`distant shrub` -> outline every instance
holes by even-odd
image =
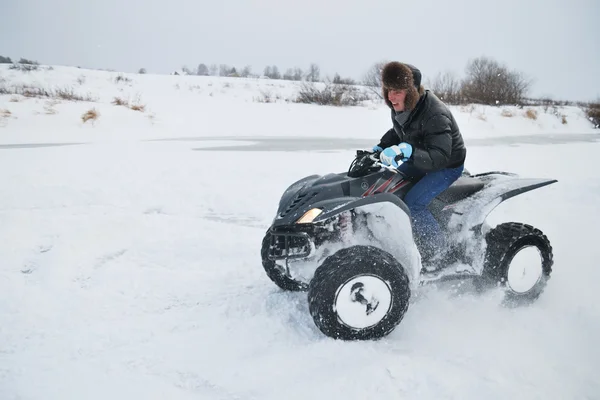
[[[44,98],[59,99],[71,101],[84,101],[93,102],[98,100],[90,94],[82,95],[74,92],[73,88],[67,87],[54,89],[50,89],[22,84],[22,85],[9,86],[4,83],[0,83],[0,94],[6,94],[19,95],[31,98]]]
[[[504,109],[503,111],[502,109],[501,115],[504,117],[513,117],[514,115],[510,110]]]
[[[466,101],[491,105],[520,104],[523,102],[532,82],[524,77],[522,73],[510,70],[505,66],[490,58],[485,57],[481,57],[473,60],[468,63],[466,69],[466,77],[462,84],[462,92]]]
[[[135,100],[131,104],[130,101],[120,97],[114,97],[112,104],[119,106],[123,106],[131,109],[131,110],[143,112],[145,111],[146,106],[142,104],[141,103],[139,96],[136,96]]]
[[[130,108],[131,109],[135,111],[145,112],[144,111],[146,106],[141,104],[133,104],[135,105],[131,105]]]
[[[600,101],[595,101],[597,102],[591,103],[589,104],[586,110],[586,114],[589,120],[593,123],[596,128],[600,128]]]
[[[319,82],[320,80],[320,67],[315,63],[311,63],[305,77],[307,82]]]
[[[524,115],[528,118],[533,120],[537,120],[537,111],[536,111],[532,109],[527,109]]]
[[[374,93],[380,98],[383,98],[382,94],[381,85],[382,85],[381,78],[381,74],[383,67],[388,61],[384,60],[376,63],[371,66],[365,74],[362,79],[361,83]]]
[[[82,118],[83,123],[85,123],[90,120],[93,121],[94,121],[99,117],[99,113],[98,112],[94,107],[83,114],[81,118]]]
[[[335,84],[348,85],[355,85],[356,83],[355,81],[350,78],[341,78],[341,77],[337,72],[334,77],[332,82]]]
[[[363,93],[353,86],[327,83],[323,84],[321,89],[315,84],[311,82],[302,82],[300,90],[294,102],[299,103],[324,105],[343,106],[355,106],[366,100],[370,100],[369,96]]]
[[[132,81],[131,78],[129,78],[121,74],[118,75],[118,76],[114,78],[114,82],[117,83],[123,82],[125,83],[129,83]]]
[[[263,75],[271,79],[281,79],[281,75],[277,66],[273,65],[274,66],[266,66],[264,70]]]
[[[59,88],[61,89],[56,89],[51,97],[72,101],[94,101],[94,99],[89,95],[82,96],[74,92],[73,88]]]
[[[254,101],[256,102],[263,103],[274,103],[279,100],[281,100],[281,96],[279,94],[275,94],[275,95],[269,90],[260,90],[261,95],[258,97],[254,97]]]
[[[19,64],[34,65],[39,65],[39,62],[36,61],[23,58],[21,58],[18,62]]]
[[[122,98],[118,97],[114,97],[112,104],[120,106],[124,106],[127,107],[129,106],[129,102],[126,100]]]
[[[0,64],[12,64],[12,59],[11,61],[10,57],[5,57],[0,55]]]
[[[39,66],[34,64],[21,64],[15,63],[10,66],[9,69],[14,70],[16,70],[24,72],[37,71],[39,68]]]
[[[438,74],[429,85],[432,92],[445,103],[456,105],[461,104],[462,97],[461,92],[461,83],[455,74],[447,70],[446,72]]]

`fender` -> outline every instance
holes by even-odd
[[[451,231],[460,232],[479,231],[488,216],[498,205],[507,200],[521,194],[558,182],[556,179],[534,179],[520,178],[516,175],[512,174],[498,173],[486,173],[488,174],[472,175],[482,180],[485,184],[484,188],[472,196],[450,206],[453,210],[453,214],[449,222],[449,227]]]
[[[317,203],[314,205],[326,210],[312,222],[323,221],[349,210],[355,210],[365,214],[372,221],[367,223],[370,227],[368,236],[362,236],[360,230],[354,233],[359,237],[357,244],[364,244],[363,240],[368,240],[369,244],[382,249],[392,254],[405,270],[414,289],[418,286],[421,267],[421,257],[414,241],[411,220],[410,211],[404,202],[394,194],[385,192],[365,197],[339,199]]]
[[[400,209],[410,217],[410,211],[405,203],[396,195],[389,193],[382,193],[365,197],[357,198],[336,199],[329,201],[323,201],[314,204],[314,207],[322,208],[325,211],[313,221],[317,222],[325,220],[343,212],[372,204],[384,202],[392,203]]]

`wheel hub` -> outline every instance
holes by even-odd
[[[392,304],[392,295],[390,285],[379,277],[371,275],[360,275],[353,278],[341,285],[336,294],[334,307],[341,323],[352,328],[359,329],[364,329],[375,325],[383,320],[391,308]]]
[[[379,304],[378,300],[371,295],[368,301],[364,296],[364,285],[362,282],[358,282],[353,284],[351,290],[351,300],[357,302],[361,303],[361,304],[366,306],[366,314],[369,315],[376,310]]]
[[[539,282],[543,275],[543,261],[542,256],[538,248],[534,246],[526,246],[517,252],[511,261],[508,269],[507,278],[507,284],[511,290],[517,293],[525,293],[532,289]]]

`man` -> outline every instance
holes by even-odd
[[[382,91],[386,104],[390,107],[393,127],[383,135],[379,144],[372,151],[380,151],[380,161],[386,165],[392,165],[413,180],[417,182],[406,195],[404,200],[411,212],[415,237],[425,264],[436,254],[443,255],[448,249],[438,223],[428,209],[430,202],[460,177],[464,168],[466,149],[458,126],[451,112],[441,100],[421,85],[421,72],[412,65],[392,61],[382,68]],[[399,166],[398,161],[403,161]]]

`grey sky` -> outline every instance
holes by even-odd
[[[600,0],[510,0],[496,1],[472,0],[423,0],[410,2],[398,0],[348,0],[344,1],[304,0],[300,1],[268,0],[225,1],[179,0],[0,0],[0,54],[16,59],[23,57],[35,59],[42,63],[113,69],[134,72],[144,66],[149,72],[168,73],[185,65],[194,68],[200,63],[223,63],[238,67],[251,64],[254,72],[262,72],[266,65],[277,65],[281,71],[296,66],[306,69],[312,61],[320,65],[322,74],[335,74],[360,79],[374,62],[385,59],[409,62],[420,68],[426,79],[441,71],[452,70],[461,75],[469,58],[487,55],[534,78],[532,96],[549,95],[556,99],[594,100],[600,96]]]

